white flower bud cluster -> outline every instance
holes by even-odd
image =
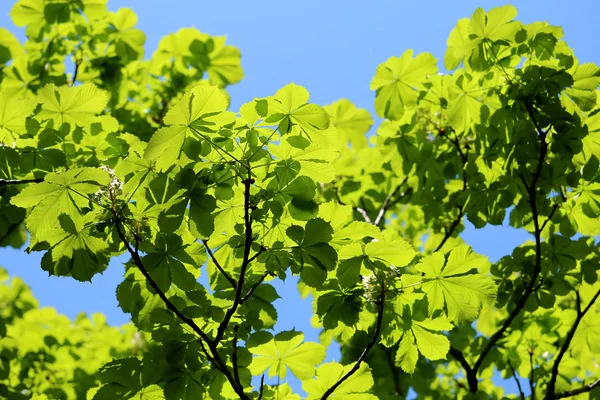
[[[102,197],[107,197],[110,199],[114,199],[118,196],[122,194],[123,188],[123,184],[117,177],[113,169],[104,165],[99,168],[105,171],[110,175],[111,179],[109,185],[98,190],[93,196],[95,200],[101,200]]]
[[[378,295],[379,287],[379,283],[377,278],[374,274],[370,274],[370,275],[362,277],[362,283],[365,290],[365,297],[369,302],[374,303]]]

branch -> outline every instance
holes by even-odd
[[[234,329],[235,330],[234,337],[232,343],[233,348],[232,353],[232,361],[234,376],[235,381],[236,381],[239,386],[242,386],[239,374],[239,371],[237,355],[238,330],[238,326],[235,326]]]
[[[460,223],[464,214],[463,213],[463,208],[462,206],[458,206],[459,211],[458,215],[452,223],[449,229],[446,230],[444,237],[440,243],[435,249],[434,252],[436,252],[440,250],[447,241],[452,235]]]
[[[513,320],[518,316],[525,305],[528,298],[534,291],[536,282],[541,272],[542,255],[541,246],[541,228],[539,222],[539,216],[537,207],[536,188],[542,169],[547,151],[546,135],[548,131],[542,131],[534,115],[532,106],[528,103],[526,103],[527,110],[540,136],[541,145],[537,165],[530,185],[528,185],[523,177],[521,177],[526,188],[528,196],[528,200],[532,213],[534,225],[535,243],[535,264],[533,272],[523,294],[511,312],[498,331],[493,334],[488,341],[473,367],[473,371],[476,376],[489,352],[503,336],[505,331],[509,328]],[[477,384],[471,388],[472,393],[477,391]]]
[[[445,234],[440,244],[435,248],[434,252],[438,252],[452,235],[461,222],[464,215],[464,207],[461,205],[457,206],[459,212],[457,216],[448,229],[446,229]],[[448,139],[456,148],[460,156],[463,166],[462,177],[463,187],[461,191],[464,192],[467,190],[467,177],[465,169],[468,160],[466,152],[464,154],[461,148],[457,136],[454,140],[446,135]]]
[[[15,185],[33,183],[40,183],[44,181],[44,178],[35,178],[31,179],[24,179],[20,180],[12,179],[8,180],[4,179],[0,179],[0,187],[4,186]]]
[[[267,271],[262,274],[258,280],[241,300],[240,304],[242,304],[246,302],[251,296],[254,292],[263,282],[266,278],[268,276],[272,276],[273,274],[272,272],[268,271]]]
[[[375,331],[371,340],[361,354],[359,358],[351,369],[346,373],[322,395],[321,400],[326,400],[340,385],[354,374],[360,368],[360,364],[365,360],[370,351],[378,341],[380,333],[383,317],[384,310],[385,292],[384,287],[382,286],[380,295],[377,301],[378,312]]]
[[[241,399],[250,400],[244,391],[243,387],[237,384],[237,382],[231,374],[216,347],[216,345],[212,345],[209,337],[194,321],[183,314],[176,307],[159,288],[157,284],[149,274],[142,261],[137,250],[137,245],[135,251],[131,246],[126,238],[122,228],[121,221],[118,219],[115,210],[115,216],[114,221],[117,233],[130,255],[134,263],[143,275],[152,288],[157,294],[170,311],[172,311],[175,315],[195,332],[200,338],[200,343],[203,347],[203,342],[207,343],[212,355],[209,359],[219,371],[223,373],[233,388],[236,393]]]
[[[478,386],[476,374],[466,360],[462,352],[455,348],[451,347],[449,353],[455,360],[459,362],[465,371],[465,373],[470,389]]]
[[[385,214],[385,213],[390,206],[390,202],[393,197],[397,194],[402,186],[407,182],[408,178],[408,176],[406,176],[402,182],[394,189],[394,191],[387,196],[379,211],[377,216],[373,223],[374,225],[378,226]]]
[[[4,241],[14,232],[15,232],[20,225],[20,224],[24,222],[24,218],[22,218],[22,219],[16,222],[9,226],[5,234],[1,237],[0,238],[0,246],[3,246]]]
[[[401,395],[402,391],[401,383],[397,373],[398,369],[395,364],[392,355],[392,351],[389,349],[383,349],[383,351],[386,356],[386,360],[392,374],[393,384],[395,392],[394,395],[399,396]]]
[[[237,284],[235,280],[224,270],[216,258],[214,254],[208,245],[208,239],[202,239],[202,242],[207,250],[208,253],[216,267],[223,275],[233,288],[235,288]]]
[[[558,397],[554,394],[559,371],[559,367],[562,360],[567,351],[579,325],[587,312],[589,311],[600,295],[600,291],[599,289],[583,311],[581,310],[580,303],[580,297],[578,292],[576,292],[577,300],[577,316],[571,328],[567,334],[565,341],[561,347],[552,367],[550,380],[547,386],[547,392],[545,399],[549,400]]]
[[[367,211],[362,208],[358,207],[353,207],[353,209],[360,213],[366,222],[370,224],[374,224],[373,223],[368,215]]]
[[[72,87],[75,85],[77,78],[81,62],[81,60],[76,60],[74,64],[75,66],[73,75],[70,87]]]
[[[529,383],[531,395],[531,400],[535,400],[534,379],[534,371],[533,356],[533,352],[531,349],[529,352],[529,356],[531,368],[530,373]]]
[[[233,304],[227,311],[223,320],[220,324],[214,339],[211,343],[216,347],[222,339],[231,319],[235,313],[242,300],[242,293],[247,269],[250,262],[250,253],[252,242],[252,238],[253,234],[252,229],[251,206],[250,201],[250,189],[254,181],[249,172],[249,177],[243,181],[245,187],[244,194],[244,213],[245,239],[243,259],[239,279],[236,287]]]
[[[525,396],[521,386],[520,380],[518,379],[517,374],[515,370],[510,361],[509,359],[507,362],[509,367],[516,382],[519,392],[520,398],[523,400],[525,400]]]
[[[600,379],[598,379],[592,383],[579,388],[563,392],[558,393],[554,395],[554,398],[557,399],[569,397],[584,393],[590,392],[591,391],[596,387],[600,385]]]
[[[250,263],[252,262],[262,254],[266,249],[262,244],[259,250],[255,255],[250,258],[248,262]]]

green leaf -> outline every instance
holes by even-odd
[[[303,342],[304,336],[302,333],[293,331],[286,331],[278,334],[274,337],[265,332],[260,332],[251,337],[247,345],[249,350],[254,356],[249,368],[254,376],[261,375],[264,371],[268,369],[269,377],[277,376],[282,379],[286,377],[287,368],[298,378],[302,380],[309,379],[314,376],[315,365],[320,364],[325,358],[326,353],[324,347],[320,344],[309,342]]]
[[[410,244],[390,231],[385,234],[383,238],[368,243],[365,247],[365,254],[372,260],[380,261],[389,266],[402,267],[408,265],[413,259],[417,253]]]
[[[65,214],[74,222],[75,226],[80,226],[83,220],[84,210],[89,207],[91,195],[97,192],[102,186],[106,186],[110,183],[111,179],[108,173],[98,168],[75,168],[62,173],[51,173],[46,176],[44,182],[29,186],[16,196],[11,199],[11,203],[22,208],[32,208],[27,218],[27,226],[36,241],[45,240],[45,236],[51,236],[55,228],[59,226],[59,214]]]
[[[362,148],[368,146],[368,141],[366,135],[373,124],[373,121],[368,110],[357,107],[347,99],[342,99],[329,105],[324,107],[331,117],[332,124],[337,130],[344,140],[349,142],[353,148]]]
[[[415,268],[423,274],[422,290],[426,293],[429,304],[429,312],[446,307],[448,315],[451,321],[458,323],[468,322],[476,318],[482,306],[493,305],[495,301],[497,288],[492,279],[484,275],[471,271],[477,269],[485,271],[489,269],[489,263],[486,258],[476,254],[467,246],[462,245],[456,248],[449,253],[446,264],[443,253],[435,253],[424,258]]]
[[[376,400],[378,397],[369,392],[374,383],[369,367],[366,363],[362,363],[356,372],[338,386],[335,391],[332,397],[336,399],[345,400]],[[307,394],[306,400],[313,400],[320,399],[325,392],[352,368],[353,364],[343,366],[334,362],[321,365],[317,370],[315,379],[304,381],[302,385],[303,389]]]
[[[222,119],[222,114],[227,108],[227,99],[218,87],[205,84],[200,84],[185,94],[167,113],[164,118],[164,123],[169,126],[160,129],[153,135],[145,151],[144,157],[148,160],[156,161],[157,168],[162,171],[167,170],[175,164],[181,153],[186,137],[201,138],[198,133],[203,134],[215,132],[221,127]]]
[[[401,57],[391,57],[385,62],[379,65],[377,68],[375,76],[372,80],[370,86],[370,90],[376,90],[375,108],[378,116],[394,120],[400,119],[404,114],[407,109],[411,109],[416,105],[419,92],[423,87],[423,82],[428,76],[437,73],[436,60],[430,53],[420,53],[413,59],[413,50],[409,49],[403,53]]]
[[[22,100],[11,98],[3,94],[0,94],[0,141],[9,145],[12,145],[14,139],[27,132],[25,124],[27,117],[31,115],[37,105],[36,102],[29,100]]]
[[[43,120],[52,120],[55,124],[56,128],[60,127],[63,123],[67,123],[82,127],[86,127],[97,120],[96,115],[102,113],[107,105],[109,98],[106,92],[99,89],[93,84],[86,84],[74,87],[58,87],[53,84],[48,84],[38,91],[37,101],[42,104],[42,108],[37,118]]]

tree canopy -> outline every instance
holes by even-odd
[[[470,18],[461,19],[449,35],[441,72],[435,55],[408,50],[375,66],[371,82],[379,124],[372,135],[373,117],[346,99],[322,106],[310,102],[309,90],[292,82],[269,97],[253,99],[232,111],[226,88],[244,78],[238,49],[220,38],[187,27],[163,38],[152,56],[144,57],[145,34],[136,28],[137,16],[130,8],[109,13],[106,0],[17,0],[10,14],[14,24],[26,28],[27,40],[23,45],[7,29],[0,29],[0,244],[43,253],[41,268],[51,274],[87,282],[105,270],[112,257],[128,256],[116,295],[121,309],[131,315],[131,325],[110,328],[100,314],[71,321],[48,308],[40,308],[25,285],[1,272],[0,395],[12,399],[265,399],[397,399],[412,393],[419,399],[520,399],[597,398],[600,394],[600,282],[598,278],[600,219],[600,67],[578,61],[559,27],[545,22],[522,24],[513,6],[476,10]],[[281,296],[271,283],[297,276],[299,291],[313,301],[313,324],[322,329],[319,343],[305,341],[302,331],[274,331],[278,315],[272,303]],[[477,228],[507,223],[532,234],[530,239],[493,264],[460,239],[466,218]],[[334,340],[341,345],[342,359],[325,363],[325,347]],[[492,377],[516,378],[519,393],[506,393]],[[302,382],[302,394],[287,383],[291,374]],[[200,272],[208,275],[209,286],[198,283]],[[277,384],[265,383],[265,377],[277,377]]]

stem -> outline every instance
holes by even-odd
[[[599,289],[583,311],[581,309],[581,300],[578,292],[576,292],[577,308],[577,316],[573,324],[566,337],[565,341],[561,347],[552,367],[551,376],[547,386],[547,393],[544,399],[549,400],[559,398],[555,393],[556,381],[558,377],[560,363],[567,351],[579,325],[587,312],[589,311],[600,295],[600,291]]]
[[[525,396],[521,386],[520,380],[518,379],[517,374],[509,359],[507,362],[509,367],[516,382],[519,392],[520,398],[523,400],[525,400]]]
[[[455,348],[451,347],[449,353],[455,360],[459,362],[465,371],[465,373],[469,387],[472,392],[472,387],[477,387],[478,384],[476,374],[466,360],[462,352]]]
[[[407,182],[408,178],[408,176],[404,178],[404,179],[394,190],[394,191],[387,196],[379,211],[377,216],[373,223],[374,225],[378,226],[383,218],[385,214],[385,213],[391,204],[390,203],[391,199],[397,194],[402,186]]]
[[[558,393],[554,395],[554,398],[557,399],[569,397],[584,393],[590,392],[592,390],[596,387],[600,385],[600,379],[597,379],[597,380],[590,384],[583,386],[579,388],[563,392]]]
[[[228,309],[223,320],[218,327],[215,338],[211,343],[216,347],[222,339],[231,319],[235,313],[242,300],[242,293],[247,269],[250,263],[250,253],[252,242],[252,238],[253,234],[252,229],[251,206],[250,201],[250,189],[254,181],[249,172],[248,178],[243,181],[245,187],[244,194],[244,213],[245,235],[245,239],[243,259],[239,279],[236,287],[233,305]]]
[[[529,383],[531,395],[531,400],[535,400],[534,379],[534,369],[533,356],[533,352],[531,349],[529,352],[530,365],[531,367],[530,374]]]
[[[370,351],[378,341],[382,323],[384,310],[385,292],[383,285],[377,304],[378,311],[375,331],[371,340],[363,351],[359,358],[351,369],[346,373],[322,395],[321,400],[325,400],[345,381],[349,378],[360,368],[360,364],[365,360]]]
[[[121,222],[116,215],[116,210],[114,210],[115,215],[114,222],[118,236],[125,246],[135,264],[150,285],[170,311],[172,311],[175,315],[195,332],[200,338],[200,342],[203,347],[203,342],[207,343],[212,355],[209,359],[217,369],[223,373],[233,388],[236,393],[242,400],[251,400],[244,391],[244,388],[235,380],[218,351],[217,346],[212,344],[207,334],[191,319],[182,314],[176,307],[159,288],[157,284],[152,278],[145,267],[138,253],[137,248],[133,249],[126,238],[122,228]]]
[[[4,241],[14,232],[15,232],[20,225],[24,222],[24,218],[22,218],[22,219],[16,222],[9,226],[5,234],[1,237],[0,238],[0,246],[3,246]]]
[[[233,288],[235,288],[237,284],[235,280],[224,270],[216,258],[214,254],[208,245],[208,239],[203,239],[202,241],[208,253],[216,267],[223,275]]]
[[[272,272],[268,271],[267,271],[262,274],[258,280],[241,300],[240,304],[242,304],[246,302],[252,295],[256,289],[260,286],[266,278],[268,276],[272,276],[273,274]]]
[[[40,183],[44,181],[44,178],[33,178],[31,179],[23,179],[19,180],[11,179],[10,180],[4,179],[0,179],[0,187],[4,186],[15,185],[25,184],[32,183]]]
[[[541,246],[541,228],[539,222],[536,194],[536,187],[541,174],[547,150],[546,136],[548,131],[543,131],[537,122],[532,106],[528,103],[525,103],[529,115],[539,135],[541,144],[536,168],[530,185],[521,177],[528,196],[528,202],[532,211],[532,218],[534,223],[535,245],[535,264],[533,272],[523,294],[512,311],[499,329],[491,336],[472,369],[472,375],[476,376],[488,354],[501,338],[524,307],[529,296],[534,292],[537,280],[541,272],[542,255]],[[470,385],[470,389],[472,393],[477,392],[478,381],[475,378]]]

